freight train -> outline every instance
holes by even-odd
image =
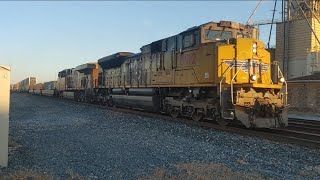
[[[37,80],[35,77],[29,77],[17,83],[12,85],[11,87],[11,91],[27,92],[31,89],[33,89],[35,84],[36,84]]]
[[[74,68],[66,69],[59,72],[57,81],[50,87],[34,89],[33,93],[43,94],[79,101],[100,103],[106,105],[120,107],[141,109],[154,112],[164,112],[169,114],[173,117],[186,116],[191,117],[195,122],[204,119],[214,120],[223,125],[227,125],[234,122],[241,122],[246,128],[267,128],[286,127],[288,123],[286,99],[287,95],[286,83],[277,63],[271,63],[269,52],[264,48],[264,44],[257,39],[257,30],[252,27],[229,21],[221,21],[219,22],[211,22],[190,28],[176,35],[155,41],[142,47],[140,53],[120,52],[104,57],[94,62],[81,65]]]

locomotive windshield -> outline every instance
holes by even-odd
[[[205,30],[206,39],[209,40],[224,39],[228,39],[232,38],[232,32],[228,31],[218,30],[212,30],[206,29],[208,30]]]
[[[241,33],[238,33],[237,36],[237,38],[251,38],[250,35]]]

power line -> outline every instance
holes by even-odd
[[[273,25],[274,18],[277,4],[277,0],[275,0],[274,9],[273,10],[272,21],[269,34],[268,45],[267,43],[268,50],[270,47],[270,42],[271,36]]]
[[[246,23],[247,25],[249,23],[252,17],[253,16],[260,5],[262,1],[262,0],[259,1],[259,2],[252,13],[248,19]]]

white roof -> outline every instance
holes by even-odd
[[[11,68],[9,66],[1,65],[0,64],[0,68],[5,69],[9,71],[10,71]]]

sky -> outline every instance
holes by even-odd
[[[145,1],[120,1],[116,2],[106,1],[42,1],[14,1],[10,2],[0,1],[0,64],[11,66],[11,82],[16,83],[27,77],[37,77],[38,82],[57,80],[57,73],[63,69],[72,68],[88,62],[95,62],[100,58],[120,51],[139,52],[142,46],[163,38],[177,34],[191,27],[211,21],[226,20],[245,23],[258,3],[258,1],[165,1],[155,1],[151,2]],[[251,20],[255,22],[271,19],[274,1],[263,1]],[[260,39],[266,44],[268,40],[270,26],[265,26],[260,28]],[[273,34],[271,44],[275,45],[275,38]],[[281,17],[280,11],[276,11],[276,17]]]

